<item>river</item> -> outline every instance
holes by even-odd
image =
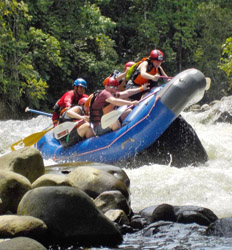
[[[207,152],[209,159],[206,163],[196,167],[190,166],[179,168],[157,164],[145,165],[135,169],[124,169],[131,181],[131,197],[132,207],[134,211],[138,211],[146,207],[163,203],[167,203],[173,205],[193,205],[205,207],[210,209],[220,218],[232,216],[232,124],[223,122],[219,122],[215,123],[216,118],[225,111],[232,113],[232,99],[225,99],[221,102],[216,104],[207,111],[199,112],[182,112],[182,115],[186,120],[194,128]],[[184,236],[190,230],[186,228],[180,233],[170,240],[176,230],[162,237],[149,239],[142,237],[141,232],[131,235],[125,235],[123,244],[117,249],[205,249],[232,249],[232,238],[205,237],[199,233],[195,234],[192,233],[188,238]],[[43,116],[39,116],[24,121],[14,120],[0,121],[0,155],[10,152],[10,145],[19,140],[32,133],[40,131],[52,124],[51,119]],[[55,164],[51,159],[45,161],[45,166]],[[205,230],[202,226],[199,230]]]

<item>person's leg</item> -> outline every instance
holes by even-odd
[[[94,136],[93,130],[91,128],[89,123],[87,122],[81,125],[81,126],[77,128],[77,133],[83,138],[89,138]]]

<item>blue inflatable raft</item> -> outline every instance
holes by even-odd
[[[49,132],[37,143],[36,147],[42,154],[45,159],[51,158],[56,161],[68,162],[81,161],[101,162],[106,163],[112,163],[120,160],[124,160],[131,157],[152,145],[164,132],[175,119],[184,109],[184,108],[201,100],[204,95],[206,84],[206,79],[202,72],[196,69],[189,69],[182,72],[177,75],[165,85],[157,89],[151,90],[148,97],[141,101],[139,105],[135,107],[125,120],[124,120],[122,128],[116,131],[100,136],[89,138],[69,148],[64,148],[60,145],[59,141],[55,139],[53,133]]]

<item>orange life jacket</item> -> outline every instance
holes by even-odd
[[[139,72],[138,67],[142,62],[147,61],[148,63],[147,70],[146,72],[152,75],[154,75],[158,73],[160,73],[158,69],[154,67],[152,61],[148,58],[143,58],[142,60],[137,63],[136,62],[136,67],[132,73],[131,75],[131,79],[134,83],[138,85],[142,85],[148,82],[149,82],[149,80],[145,78],[142,77],[140,71]]]

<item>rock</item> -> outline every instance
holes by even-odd
[[[116,223],[120,225],[129,225],[129,221],[128,218],[123,210],[117,209],[111,209],[113,210],[108,210],[105,214],[106,217],[111,221]]]
[[[54,165],[46,166],[46,171],[48,171],[50,173],[56,173],[57,175],[57,171],[59,171],[64,174],[68,174],[69,173],[78,167],[90,167],[102,170],[111,174],[116,178],[117,178],[123,182],[129,190],[130,186],[130,182],[129,178],[126,173],[122,168],[112,165],[102,163],[88,162],[71,162],[69,163],[59,163]]]
[[[183,206],[181,207],[175,207],[175,211],[177,219],[177,222],[182,223],[188,224],[191,223],[198,223],[196,224],[207,226],[211,223],[217,220],[218,218],[212,211],[206,208],[195,206]]]
[[[17,237],[15,238],[10,240],[6,240],[6,241],[0,243],[0,250],[46,250],[46,248],[41,244],[35,240],[31,239],[32,238],[21,237]]]
[[[124,184],[123,182],[116,178],[112,175],[102,170],[97,169],[90,167],[78,167],[69,174],[68,173],[67,177],[69,181],[72,185],[74,187],[76,187],[87,193],[87,194],[93,198],[95,198],[103,192],[106,191],[118,190],[119,191],[127,198],[125,199],[129,199],[129,192],[127,188]]]
[[[44,238],[47,231],[48,230],[46,224],[41,220],[37,218],[30,216],[5,215],[1,216],[0,217],[0,238],[12,238],[22,236],[32,238],[41,242]]]
[[[108,210],[117,209],[123,210],[126,215],[130,215],[132,211],[131,210],[130,206],[124,195],[119,191],[115,190],[117,191],[106,191],[100,194],[94,201],[95,204],[97,208],[101,210],[105,214]]]
[[[229,218],[224,218],[217,220],[211,224],[209,226],[206,230],[206,234],[209,236],[229,237],[232,237],[232,217],[227,217]]]
[[[127,160],[118,162],[116,164],[124,168],[127,167],[139,167],[146,164],[162,164],[167,165],[169,164],[176,167],[185,167],[189,165],[196,165],[200,163],[204,163],[208,160],[208,156],[197,135],[190,124],[189,124],[180,116],[175,119],[175,120],[153,145],[143,151],[135,156]]]
[[[176,217],[175,210],[174,212],[174,207],[168,204],[162,204],[158,206],[157,206],[154,210],[151,217],[151,223],[163,220],[164,221],[170,221],[175,222],[177,218]]]
[[[66,176],[62,175],[52,174],[45,174],[40,177],[34,182],[32,184],[32,188],[34,188],[44,186],[71,186],[71,185],[67,179]]]
[[[210,210],[206,208],[195,206],[173,206],[166,204],[162,204],[158,206],[153,206],[146,208],[141,211],[140,210],[140,215],[146,219],[148,223],[152,222],[161,221],[173,221],[175,222],[188,224],[193,223],[198,223],[196,224],[207,226],[218,219],[216,215]]]
[[[24,176],[32,182],[33,182],[39,177],[44,174],[45,168],[44,169],[43,159],[40,153],[37,149],[30,147],[25,147],[12,152],[7,154],[0,157],[0,169],[3,170],[9,170],[22,175]]]
[[[104,216],[96,207],[92,199],[84,192],[73,187],[58,186],[54,187],[42,187],[36,188],[28,192],[22,199],[18,207],[18,215],[26,215],[33,216],[42,220],[46,223],[50,234],[46,237],[55,242],[59,242],[63,244],[65,242],[78,242],[85,245],[92,244],[98,244],[107,245],[120,243],[122,240],[121,234],[111,221]]]
[[[13,213],[16,213],[17,209],[17,207],[21,199],[27,191],[31,189],[31,184],[28,179],[27,179],[23,176],[19,174],[9,171],[0,170],[0,195],[1,199],[0,210],[0,214],[4,214],[5,212],[9,211]]]

